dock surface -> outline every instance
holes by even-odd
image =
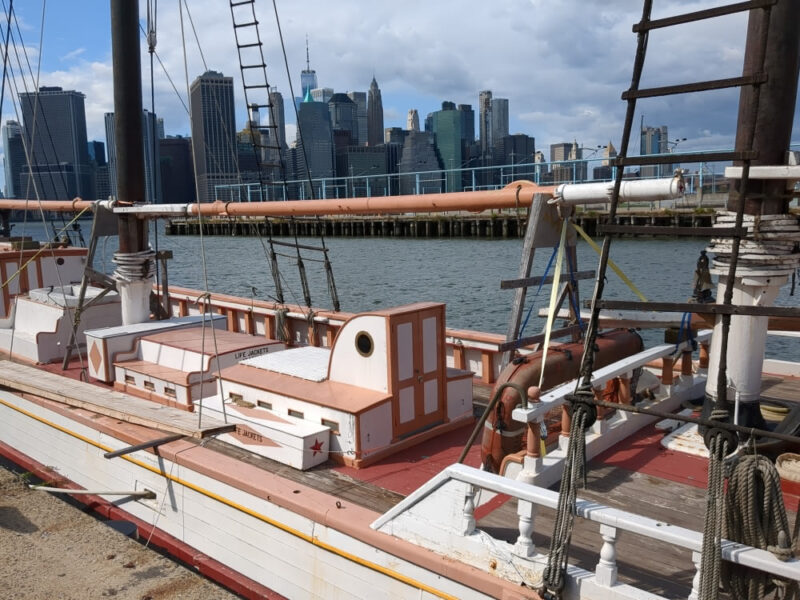
[[[83,512],[80,508],[46,493],[28,489],[24,477],[8,469],[0,462],[0,587],[0,600],[40,600],[46,598],[65,600],[81,600],[89,598],[114,598],[118,600],[171,600],[177,598],[184,600],[232,600],[239,597],[193,571],[178,564]]]

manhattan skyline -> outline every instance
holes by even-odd
[[[539,148],[575,139],[590,147],[611,141],[618,147],[625,107],[619,96],[629,84],[636,38],[629,27],[640,18],[639,3],[567,1],[554,5],[538,0],[499,0],[489,6],[481,2],[435,3],[410,2],[401,7],[373,2],[367,10],[351,1],[331,4],[313,0],[305,3],[278,3],[295,97],[300,93],[300,71],[306,67],[306,34],[309,40],[310,67],[316,71],[319,86],[339,92],[367,90],[373,74],[381,87],[385,127],[404,127],[408,109],[417,109],[421,118],[439,109],[443,100],[473,105],[477,112],[479,90],[492,90],[496,97],[509,99],[509,132],[535,136]],[[88,139],[104,139],[103,113],[113,111],[107,1],[89,0],[79,7],[50,3],[45,17],[40,85],[56,85],[82,91],[85,95]],[[679,27],[668,36],[651,35],[643,86],[734,76],[740,74],[746,17],[740,15],[720,19],[718,24]],[[738,94],[735,90],[707,94],[699,104],[689,95],[639,103],[636,122],[643,113],[648,124],[669,124],[671,136],[685,139],[682,149],[732,147]],[[245,123],[245,110],[229,14],[213,2],[197,1],[189,4],[208,67],[234,77],[237,129]],[[177,5],[159,5],[158,53],[187,105]],[[270,3],[258,6],[270,82],[287,99],[291,97]],[[155,112],[164,118],[167,134],[189,134],[189,118],[156,61]],[[22,34],[35,69],[42,3],[32,2],[17,7]],[[673,1],[659,3],[654,18],[725,3]],[[193,39],[188,40],[189,81],[205,71]],[[142,50],[144,108],[150,109],[149,66],[145,46]],[[286,102],[287,142],[294,140],[294,110]],[[18,120],[6,96],[2,120]],[[793,141],[800,139],[797,110]],[[93,32],[90,36],[74,34],[79,30]]]

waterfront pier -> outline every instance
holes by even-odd
[[[485,212],[476,214],[460,212],[434,215],[427,214],[383,215],[336,216],[315,218],[300,217],[292,219],[278,218],[234,218],[174,219],[167,222],[166,235],[199,235],[202,227],[202,235],[227,236],[294,236],[363,237],[503,239],[520,237],[524,234],[527,217],[527,210]],[[692,208],[650,209],[619,210],[613,224],[670,227],[710,227],[713,222],[713,210]],[[575,220],[589,235],[596,235],[600,224],[608,222],[608,215],[603,211],[586,210],[578,213]]]

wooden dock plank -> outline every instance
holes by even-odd
[[[74,380],[30,366],[5,360],[0,360],[0,386],[14,392],[23,392],[114,418],[124,422],[146,426],[166,432],[181,434],[191,437],[202,438],[234,430],[235,426],[211,417],[203,417],[204,427],[198,427],[196,415],[182,410],[165,406],[119,392],[83,382]]]

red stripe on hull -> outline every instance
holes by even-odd
[[[249,600],[286,600],[285,597],[239,573],[172,536],[154,527],[150,524],[111,504],[99,496],[89,495],[77,495],[72,497],[98,514],[110,520],[123,520],[134,524],[137,528],[137,533],[140,539],[149,540],[149,545],[157,546],[173,557],[196,569],[203,575]],[[0,454],[45,481],[58,481],[60,487],[75,489],[82,489],[78,485],[66,479],[61,475],[0,441]]]

